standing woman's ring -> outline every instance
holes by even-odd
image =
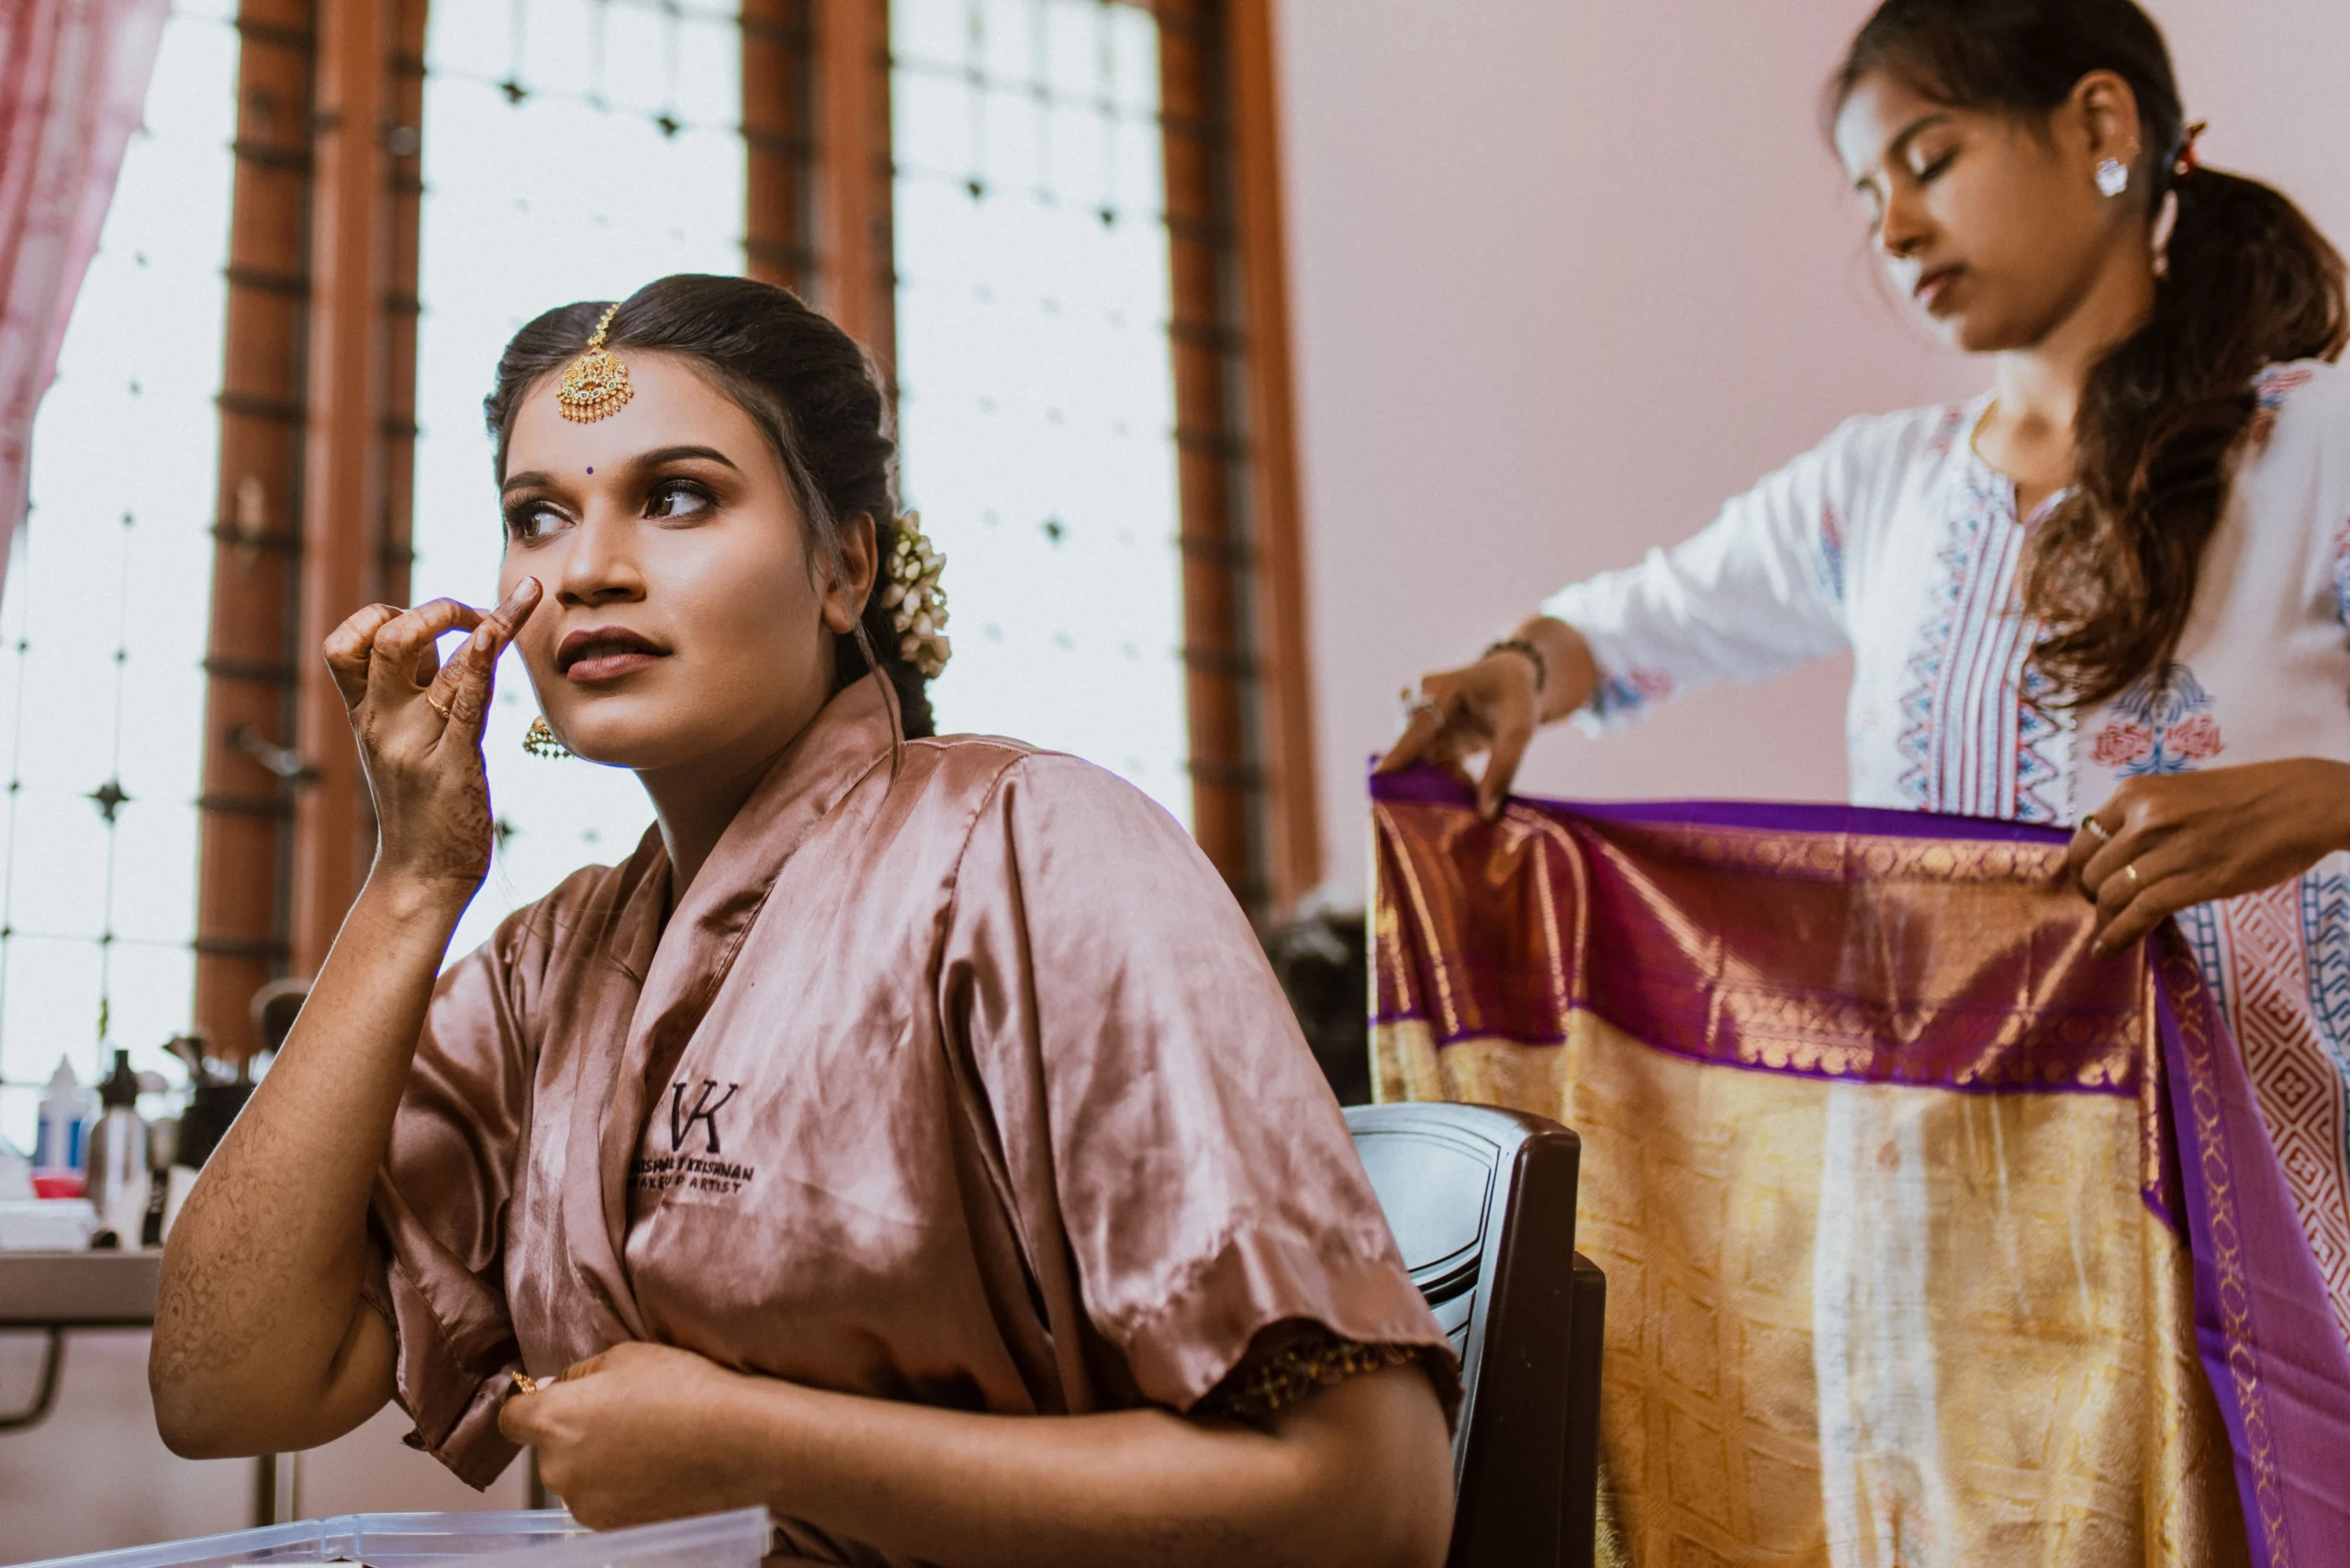
[[[424,699],[427,704],[445,722],[452,717],[452,706],[434,701],[428,692]]]

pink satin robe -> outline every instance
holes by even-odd
[[[514,1365],[543,1377],[618,1341],[651,1339],[803,1384],[968,1410],[1028,1414],[1193,1405],[1232,1370],[1268,1325],[1307,1318],[1352,1341],[1449,1349],[1404,1271],[1339,1115],[1243,915],[1189,835],[1140,791],[1082,761],[988,737],[908,742],[892,767],[892,717],[870,680],[838,695],[751,797],[665,925],[668,862],[656,833],[622,867],[583,868],[441,979],[375,1198],[375,1301],[397,1329],[397,1391],[420,1445],[478,1486],[514,1457],[496,1424]]]

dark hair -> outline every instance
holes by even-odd
[[[2158,27],[2132,0],[1885,0],[1858,34],[1830,90],[1836,110],[1867,75],[1885,73],[1939,104],[2043,118],[2064,104],[2085,75],[2106,69],[2126,79],[2137,98],[2144,150],[2132,184],[2147,192],[2150,224],[2173,192],[2177,207],[2150,318],[2093,367],[2076,416],[2079,472],[2074,490],[2034,528],[2021,569],[2023,610],[2043,628],[2031,664],[2065,692],[2053,703],[2091,707],[2164,670],[2186,627],[2202,556],[2222,511],[2235,453],[2256,412],[2255,375],[2273,362],[2338,356],[2350,334],[2342,257],[2288,197],[2259,182],[2206,168],[2174,172],[2188,140],[2172,63]]]
[[[862,515],[872,518],[880,570],[885,575],[898,531],[890,409],[867,356],[844,330],[784,288],[740,277],[679,274],[648,284],[621,302],[606,336],[609,348],[656,350],[685,355],[760,426],[777,454],[807,528],[811,557],[839,566],[841,531]],[[513,420],[521,400],[543,378],[565,367],[582,353],[609,301],[588,301],[549,309],[518,331],[505,348],[483,409],[496,443],[495,472],[502,484]],[[891,612],[875,591],[865,605],[857,635],[835,639],[835,690],[869,672],[873,654],[898,694],[905,733],[912,739],[934,733],[923,675],[902,656]]]

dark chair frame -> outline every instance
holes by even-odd
[[[1572,1132],[1539,1116],[1486,1106],[1428,1103],[1348,1108],[1345,1114],[1413,1276],[1461,1357],[1463,1394],[1454,1442],[1457,1506],[1448,1568],[1583,1568],[1595,1560],[1600,1382],[1606,1283],[1601,1271],[1573,1249],[1580,1141]]]

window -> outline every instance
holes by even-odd
[[[238,49],[231,0],[181,0],[166,26],[140,131],[131,140],[105,228],[63,343],[58,381],[44,399],[32,441],[30,518],[13,548],[0,612],[0,747],[8,788],[0,818],[0,1136],[30,1149],[39,1092],[63,1054],[86,1085],[121,1046],[140,1068],[161,1068],[164,1040],[187,1029],[192,1006],[199,770],[220,361]]]
[[[1158,28],[1149,12],[1092,0],[894,0],[891,12],[899,397],[905,496],[947,557],[955,659],[933,690],[941,730],[999,733],[1075,753],[1123,775],[1191,823],[1173,386],[1167,339],[1171,310],[1160,147]]]

